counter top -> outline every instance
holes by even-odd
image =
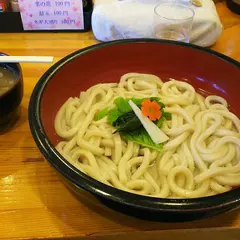
[[[219,240],[235,240],[240,239],[240,211],[237,210],[208,219],[187,223],[164,223],[148,222],[132,218],[98,206],[93,208],[78,200],[62,183],[56,173],[42,157],[33,140],[28,126],[27,111],[30,95],[36,83],[40,77],[50,66],[49,64],[22,64],[24,79],[24,96],[21,107],[21,116],[17,123],[11,131],[0,136],[0,239],[48,239],[52,238],[77,239],[103,239],[107,240],[130,239],[172,239],[185,240],[192,239],[199,240],[203,238],[209,239],[213,237]],[[98,43],[91,32],[85,33],[32,33],[10,34],[0,34],[0,50],[10,55],[53,55],[56,61],[74,51]],[[217,8],[225,29],[221,37],[212,48],[213,49],[240,61],[240,16],[230,12],[223,3],[218,3]]]

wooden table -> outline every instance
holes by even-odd
[[[83,239],[106,239],[116,240],[125,238],[130,239],[182,239],[186,240],[194,238],[198,240],[204,238],[209,239],[213,237],[219,240],[240,240],[240,211],[238,210],[209,219],[188,223],[171,224],[165,223],[146,222],[132,218],[110,210],[104,210],[98,206],[93,209],[80,201],[62,184],[55,172],[44,159],[36,147],[29,130],[27,112],[30,95],[38,79],[51,66],[47,64],[22,64],[25,90],[22,106],[22,114],[14,129],[4,135],[0,135],[0,239],[25,239],[62,238],[71,239],[75,237]],[[0,50],[11,55],[53,55],[56,61],[74,51],[97,43],[92,33],[46,33],[0,34]],[[225,29],[221,37],[212,48],[240,61],[240,17],[232,13],[226,8],[225,3],[218,3],[217,8]]]

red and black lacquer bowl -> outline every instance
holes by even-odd
[[[86,48],[73,53],[59,61],[44,74],[37,84],[32,94],[29,109],[29,121],[33,137],[39,149],[47,160],[63,177],[66,183],[79,193],[83,190],[93,195],[104,204],[118,211],[144,219],[163,221],[186,221],[209,217],[237,208],[240,204],[240,188],[215,196],[191,199],[164,199],[147,197],[133,194],[116,189],[101,183],[87,176],[67,162],[54,148],[59,139],[54,130],[54,119],[58,109],[71,96],[79,96],[80,91],[83,91],[95,84],[109,82],[118,82],[121,75],[129,72],[150,73],[158,75],[164,80],[170,77],[189,82],[195,87],[206,92],[222,96],[227,99],[235,113],[240,114],[239,94],[240,84],[240,63],[213,51],[189,44],[167,41],[144,39],[131,39],[104,43]]]

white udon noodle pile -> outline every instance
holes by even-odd
[[[69,98],[58,112],[55,121],[55,129],[57,134],[65,140],[58,143],[56,149],[74,166],[86,174],[99,181],[122,190],[138,194],[164,198],[191,198],[214,195],[228,191],[233,186],[240,185],[240,119],[229,111],[227,102],[222,97],[214,96],[209,96],[205,98],[196,92],[190,84],[172,79],[164,83],[155,75],[132,73],[122,76],[119,83],[102,84],[94,85],[85,92],[81,92],[80,97]],[[107,116],[98,121],[94,120],[96,113],[106,107],[114,107],[114,99],[120,96],[126,98],[136,98],[159,97],[166,106],[165,111],[172,114],[172,119],[164,121],[161,129],[171,138],[165,143],[162,152],[152,150],[130,141],[124,141],[118,133],[112,134],[115,130],[107,121]]]

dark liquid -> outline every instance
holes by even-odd
[[[22,80],[20,80],[15,69],[11,68],[10,66],[6,66],[2,65],[4,66],[0,66],[0,135],[6,131],[13,126],[13,125],[16,121],[19,115],[20,111],[19,105],[21,101],[23,92],[22,87]]]
[[[0,68],[0,97],[8,92],[16,83],[17,82],[16,79],[15,75],[10,71],[8,69],[1,67]]]

